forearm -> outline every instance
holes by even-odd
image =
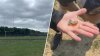
[[[59,31],[57,29],[57,25],[58,23],[62,18],[64,14],[54,9],[52,13],[51,24],[50,22],[50,27],[56,31]]]
[[[58,11],[54,9],[52,13],[51,23],[50,24],[50,28],[54,29],[55,31],[59,31],[57,29],[57,25],[58,23],[62,18],[64,14],[63,13],[63,12]],[[63,6],[68,6],[66,5],[72,2],[76,0],[56,0]]]
[[[52,15],[51,21],[52,21],[56,24],[61,20],[64,14],[63,13],[58,11],[54,9]]]
[[[63,13],[63,12],[58,11],[54,9],[53,10],[51,21],[52,21],[56,24],[60,21],[64,14]],[[72,2],[76,0],[56,0],[63,6],[68,6],[66,5]]]

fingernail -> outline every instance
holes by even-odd
[[[88,37],[93,37],[94,35],[90,33],[89,35],[88,33]]]
[[[91,34],[90,37],[93,37],[95,35]]]
[[[98,31],[96,31],[95,34],[100,34],[100,32]]]
[[[75,41],[81,42],[81,38],[79,38]]]
[[[100,29],[96,27],[96,30],[98,30]]]

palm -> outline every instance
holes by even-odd
[[[63,23],[64,25],[63,25],[65,27],[65,25],[68,30],[70,30],[70,31],[74,31],[74,29],[77,29],[78,27],[83,22],[77,18],[78,16],[74,14],[69,12],[68,14],[66,14],[66,16],[69,16],[67,20],[67,17],[65,19]],[[77,23],[75,25],[69,25],[70,24],[69,21],[76,21]],[[65,23],[65,22],[67,22]],[[73,15],[73,16],[72,15]],[[72,17],[71,17],[72,16]]]
[[[82,41],[81,40],[75,33],[76,31],[76,33],[85,35],[89,37],[91,37],[95,34],[98,34],[99,32],[97,27],[96,27],[92,24],[88,22],[86,22],[79,20],[78,16],[83,14],[87,11],[86,10],[84,11],[80,11],[82,12],[78,11],[70,12],[66,13],[63,17],[59,22],[57,25],[58,29],[63,32],[69,35],[74,39],[78,41]],[[78,23],[74,25],[69,25],[69,22],[70,20],[75,21],[79,22]],[[82,9],[81,8],[81,10],[82,10]],[[83,10],[84,10],[84,9],[83,8]]]

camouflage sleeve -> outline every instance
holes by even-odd
[[[57,27],[58,22],[61,20],[64,14],[63,13],[58,11],[54,9],[53,8],[52,16],[51,20],[50,27],[51,28],[57,32],[58,32]],[[76,0],[56,0],[63,6],[68,6],[66,5],[72,2]]]
[[[57,26],[58,23],[62,18],[64,14],[54,9],[53,9],[51,21],[50,26],[50,28],[55,29],[53,30],[58,31],[56,26]]]
[[[70,3],[74,1],[77,1],[75,0],[58,0],[58,1],[62,6],[66,6]]]

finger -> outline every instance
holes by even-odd
[[[79,41],[81,41],[81,38],[77,36],[77,35],[70,31],[68,32],[67,32],[69,36],[71,36],[74,40]]]
[[[78,9],[80,10],[74,12],[78,15],[82,15],[86,13],[88,11],[84,8],[81,9]]]
[[[91,28],[99,31],[99,29],[95,26],[93,26],[95,25],[89,22],[85,22],[82,24]]]
[[[93,37],[93,34],[89,32],[85,31],[81,29],[75,29],[74,31],[78,33],[89,37]]]
[[[99,34],[98,30],[95,30],[89,27],[85,26],[80,26],[80,30],[81,29],[88,32],[95,34]]]

